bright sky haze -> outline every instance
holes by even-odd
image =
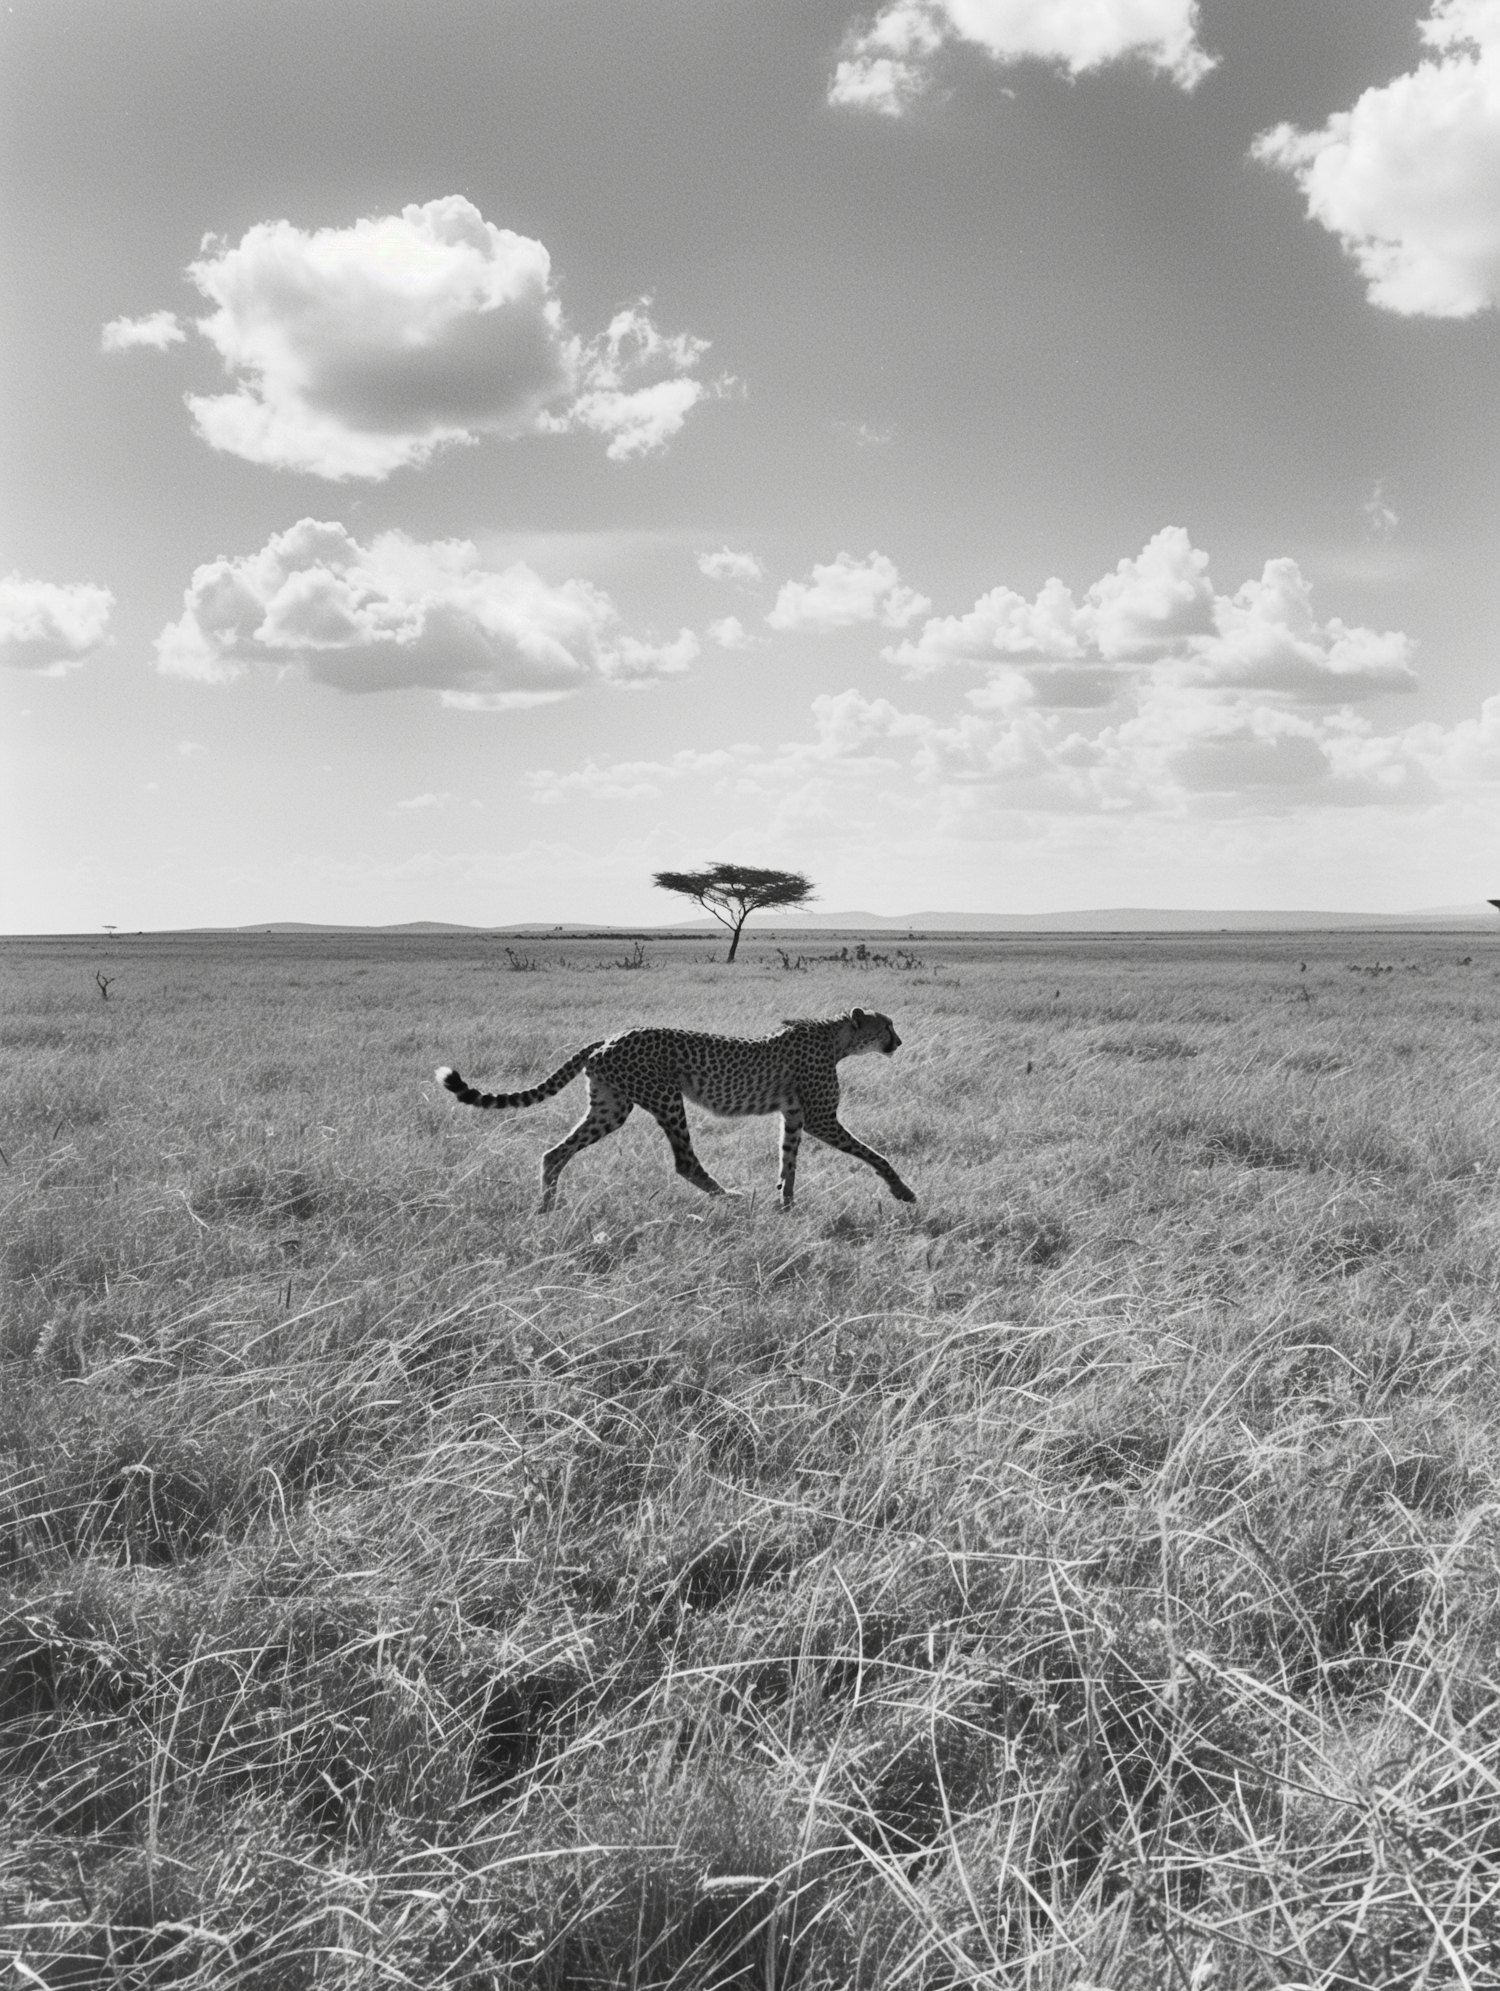
[[[3,17],[5,488],[0,523],[1,931],[34,932],[310,921],[671,921],[650,873],[719,859],[808,872],[828,909],[1024,911],[1115,905],[1409,909],[1500,893],[1500,0],[902,0],[862,10],[837,0],[12,0]]]

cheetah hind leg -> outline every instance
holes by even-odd
[[[654,1103],[642,1102],[661,1127],[672,1150],[676,1172],[705,1193],[717,1196],[732,1195],[704,1169],[693,1148],[681,1095],[677,1095]]]
[[[545,1153],[541,1166],[541,1213],[554,1208],[558,1179],[563,1169],[578,1152],[618,1130],[632,1112],[632,1101],[591,1075],[589,1107],[583,1117],[558,1145]]]

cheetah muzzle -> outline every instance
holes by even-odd
[[[618,1130],[637,1105],[655,1117],[671,1146],[677,1173],[710,1195],[726,1193],[701,1165],[691,1143],[684,1105],[685,1098],[723,1118],[781,1113],[782,1133],[778,1199],[783,1210],[792,1207],[798,1149],[803,1132],[870,1165],[900,1202],[917,1200],[888,1160],[853,1136],[838,1120],[838,1062],[851,1055],[892,1054],[902,1043],[887,1015],[856,1009],[829,1019],[787,1019],[779,1032],[760,1039],[742,1039],[669,1028],[639,1028],[582,1047],[540,1085],[512,1094],[485,1094],[468,1085],[454,1069],[441,1067],[435,1076],[461,1103],[478,1108],[523,1109],[551,1097],[586,1070],[589,1083],[589,1109],[563,1140],[544,1155],[541,1166],[541,1210],[552,1208],[561,1171],[578,1152]]]

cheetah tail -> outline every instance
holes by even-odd
[[[509,1109],[530,1107],[554,1095],[575,1078],[591,1056],[607,1040],[598,1040],[577,1051],[553,1074],[537,1086],[512,1094],[483,1094],[466,1083],[457,1071],[449,1067],[438,1068],[435,1078],[462,1103],[471,1107]]]

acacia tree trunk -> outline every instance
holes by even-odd
[[[742,916],[733,929],[731,941],[726,957],[726,964],[731,963],[735,960],[740,938],[748,913]]]

